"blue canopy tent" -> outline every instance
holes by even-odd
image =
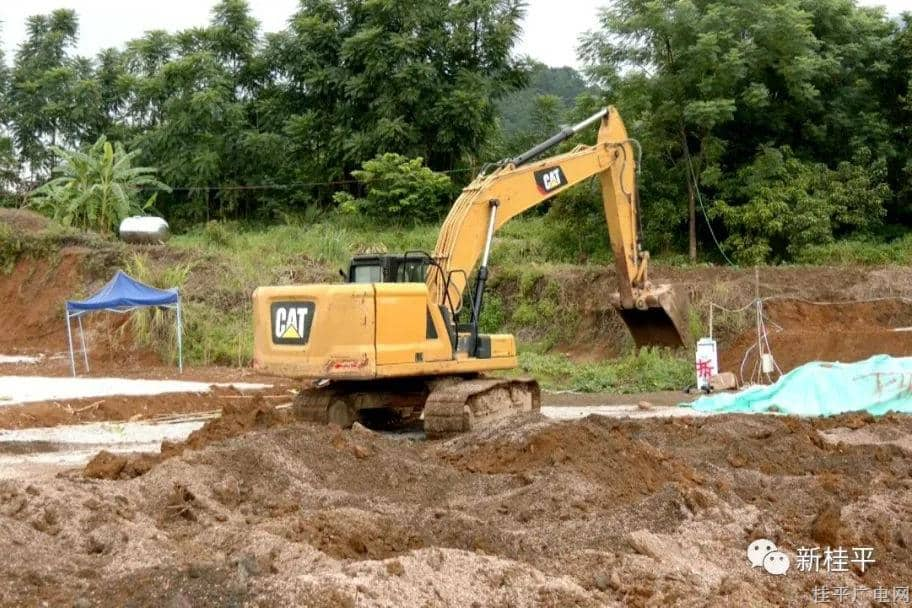
[[[97,293],[83,301],[66,301],[66,318],[72,375],[76,375],[75,361],[71,325],[71,318],[77,319],[86,372],[89,370],[84,334],[81,319],[82,315],[92,312],[101,311],[120,313],[130,312],[140,308],[159,307],[176,310],[176,338],[178,351],[179,369],[182,373],[182,323],[180,299],[178,289],[174,288],[164,290],[151,287],[134,279],[118,269],[114,277]]]

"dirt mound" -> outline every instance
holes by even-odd
[[[865,359],[876,354],[908,356],[912,353],[912,331],[894,331],[912,326],[912,302],[899,299],[886,299],[868,302],[816,303],[798,300],[776,299],[764,303],[764,310],[769,320],[768,337],[771,352],[782,371],[786,372],[810,361],[832,361],[851,362]],[[720,355],[720,366],[722,370],[733,372],[748,379],[759,364],[756,353],[757,333],[753,327],[743,332],[724,346]]]
[[[471,606],[809,605],[814,584],[872,588],[905,585],[912,543],[912,500],[908,488],[912,419],[845,417],[810,422],[782,417],[730,416],[633,421],[596,418],[550,425],[536,419],[436,444],[305,424],[268,426],[271,415],[252,410],[227,414],[225,423],[197,436],[225,437],[238,427],[267,426],[184,452],[127,481],[100,481],[76,476],[0,483],[0,540],[7,549],[1,567],[0,606],[29,604],[111,606],[128,603],[207,606],[238,605],[381,606],[403,604]],[[867,570],[819,575],[797,572],[774,578],[748,566],[744,550],[756,538],[769,538],[794,559],[797,548],[837,541],[845,546],[872,546],[876,563]]]
[[[0,224],[4,224],[8,226],[17,234],[37,234],[42,232],[50,226],[51,222],[48,218],[28,209],[22,209],[0,208]]]
[[[559,351],[565,352],[575,359],[589,360],[622,355],[629,352],[632,342],[629,332],[617,312],[611,307],[608,295],[617,289],[617,272],[609,266],[533,265],[519,273],[494,269],[490,285],[503,304],[507,330],[514,331],[521,342],[554,341]],[[652,265],[650,279],[653,284],[671,284],[679,292],[688,296],[694,313],[698,314],[705,332],[708,326],[710,302],[729,309],[738,309],[752,302],[759,292],[762,297],[802,298],[807,300],[847,302],[886,296],[912,297],[912,275],[905,268],[896,266],[880,267],[850,266],[831,267],[789,266],[759,268],[759,286],[753,270],[725,267],[672,267]],[[750,324],[750,318],[742,315],[738,323],[724,324],[716,315],[715,336],[723,347],[734,343]],[[538,323],[515,326],[510,322],[522,303],[524,318],[530,304],[535,306]]]
[[[4,302],[3,313],[0,317],[0,348],[34,351],[50,348],[60,350],[66,349],[66,333],[63,310],[65,300],[79,293],[83,288],[82,266],[88,251],[80,248],[68,248],[61,251],[58,260],[37,260],[29,258],[20,259],[9,274],[0,273],[0,301]]]
[[[156,465],[169,458],[181,455],[186,449],[198,450],[210,443],[217,442],[246,433],[252,430],[269,428],[281,424],[287,424],[291,415],[285,411],[278,411],[272,406],[266,404],[262,395],[256,394],[247,403],[239,402],[224,406],[219,416],[208,421],[200,429],[193,431],[185,441],[177,442],[163,442],[159,454],[144,453],[112,454],[104,449],[88,462],[83,471],[84,477],[99,479],[127,479],[143,475]]]
[[[606,424],[604,418],[592,416],[582,422],[554,424],[544,423],[538,428],[528,429],[528,433],[514,434],[508,430],[515,422],[485,433],[457,439],[441,450],[441,457],[458,468],[480,473],[525,475],[546,467],[566,471],[601,484],[617,501],[630,501],[655,492],[670,481],[686,482],[692,477],[692,473],[646,442],[631,437],[623,424]]]

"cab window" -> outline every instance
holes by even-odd
[[[353,269],[353,275],[350,282],[357,283],[374,283],[381,282],[381,270],[379,266],[375,265],[365,265],[361,266],[355,266]]]

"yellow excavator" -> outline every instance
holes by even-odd
[[[351,261],[344,283],[260,287],[253,293],[255,367],[268,373],[312,380],[314,385],[299,392],[294,410],[304,419],[347,427],[359,420],[370,426],[388,421],[422,418],[428,437],[440,437],[484,427],[495,420],[540,408],[540,390],[535,380],[485,377],[485,372],[514,369],[518,365],[515,339],[510,335],[480,333],[479,327],[494,233],[511,218],[596,175],[600,181],[607,226],[618,275],[618,292],[606,297],[619,312],[638,345],[683,346],[686,337],[686,301],[668,285],[652,285],[648,280],[648,252],[641,250],[637,174],[639,144],[629,137],[617,111],[610,106],[576,125],[567,128],[523,154],[483,172],[467,186],[452,207],[442,227],[433,253],[407,252],[402,254],[356,255]],[[535,161],[543,153],[594,123],[600,123],[596,144]]]

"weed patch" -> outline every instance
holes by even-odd
[[[552,389],[566,389],[584,392],[605,392],[630,393],[665,390],[681,390],[691,383],[693,366],[689,354],[685,351],[673,351],[661,349],[643,349],[621,358],[589,363],[576,363],[564,354],[527,351],[521,352],[519,372],[537,378],[544,387]]]

